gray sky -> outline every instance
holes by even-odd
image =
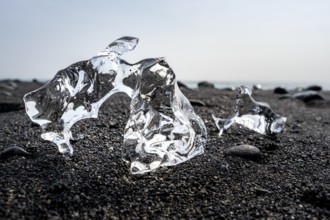
[[[330,83],[330,0],[324,0],[207,0],[199,1],[187,0],[136,0],[132,1],[92,0],[0,0],[0,52],[1,56],[0,67],[0,78],[41,79],[51,79],[57,71],[64,68],[77,61],[88,59],[120,36],[135,36],[141,40],[135,51],[124,56],[126,60],[133,63],[148,57],[165,57],[174,70],[179,80],[240,81],[256,81],[297,82]]]

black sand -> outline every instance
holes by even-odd
[[[232,109],[234,92],[215,89],[182,89],[187,97],[205,102],[207,106],[194,106],[195,111],[206,121],[209,137],[204,154],[178,166],[159,169],[155,172],[142,175],[131,175],[128,171],[128,165],[121,160],[121,145],[123,138],[122,132],[129,114],[129,99],[123,95],[115,95],[103,106],[98,119],[83,120],[75,125],[73,131],[77,140],[73,142],[74,156],[69,160],[65,160],[52,143],[42,140],[40,136],[40,128],[29,120],[23,108],[22,98],[23,94],[41,86],[38,82],[28,83],[16,82],[17,88],[8,91],[13,95],[0,94],[0,152],[16,144],[29,152],[29,156],[3,155],[0,159],[0,219],[156,219],[160,218],[171,219],[183,218],[188,219],[253,219],[257,218],[280,219],[330,219],[330,159],[329,155],[330,133],[330,92],[320,92],[327,100],[317,100],[306,104],[299,100],[291,99],[279,99],[280,95],[273,94],[273,91],[255,91],[254,96],[257,101],[267,101],[275,112],[289,119],[284,132],[275,139],[270,138],[245,130],[229,131],[221,139],[211,117],[212,112],[222,115],[229,113]],[[225,156],[223,152],[227,147],[248,143],[261,149],[262,156],[254,160]]]

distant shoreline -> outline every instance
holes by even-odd
[[[321,86],[323,90],[330,90],[330,83],[321,83],[305,82],[256,82],[232,81],[228,82],[224,81],[223,82],[219,81],[208,81],[214,84],[215,88],[221,89],[225,88],[238,87],[243,85],[251,88],[255,85],[261,85],[263,89],[267,90],[271,90],[277,87],[283,87],[290,90],[300,88],[305,88],[312,85],[317,85]],[[199,87],[197,85],[199,81],[183,80],[178,80],[186,85],[191,88],[195,88]]]
[[[266,82],[258,81],[260,82],[244,81],[217,81],[205,80],[207,81],[213,84],[214,84],[215,88],[219,89],[230,88],[235,88],[243,85],[252,88],[256,85],[260,85],[263,90],[272,90],[277,87],[282,87],[291,90],[303,88],[314,85],[322,86],[322,90],[326,90],[329,91],[330,89],[330,83],[326,83],[302,82]],[[3,78],[5,79],[0,79],[0,81],[15,81],[30,82],[35,81],[39,82],[43,84],[47,83],[47,82],[52,79],[15,79]],[[181,82],[190,88],[196,88],[198,87],[198,83],[202,81],[203,80],[197,81],[199,80],[183,80],[177,79],[177,81]]]

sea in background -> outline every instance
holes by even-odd
[[[325,82],[320,83],[298,82],[255,82],[249,81],[251,82],[245,81],[209,81],[205,80],[210,83],[214,84],[215,88],[221,89],[228,88],[236,88],[243,85],[252,88],[256,85],[260,85],[262,90],[272,90],[277,87],[282,87],[287,89],[288,90],[292,90],[296,89],[305,88],[309,86],[315,86],[313,85],[321,86],[323,90],[330,91],[330,82],[325,81]],[[186,85],[190,88],[197,88],[200,81],[188,80],[182,80],[178,79],[178,80]],[[18,80],[24,81],[30,81],[34,80],[38,81],[42,83],[46,83],[51,80],[49,79],[42,79],[21,78],[21,79]],[[19,79],[12,79],[4,78],[2,79],[0,75],[0,81],[3,80],[17,80]]]
[[[223,89],[224,88],[235,88],[243,85],[248,87],[251,88],[256,85],[260,85],[262,89],[267,90],[272,90],[277,87],[282,87],[291,90],[299,88],[305,88],[309,86],[316,85],[321,86],[323,90],[330,90],[330,83],[312,83],[302,82],[298,83],[294,82],[247,82],[239,81],[231,82],[211,81],[207,81],[214,84],[215,88]],[[186,85],[191,88],[197,88],[200,81],[180,80],[178,80]]]

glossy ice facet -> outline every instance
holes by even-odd
[[[142,173],[150,171],[162,166],[168,166],[175,165],[190,159],[195,156],[203,153],[207,135],[204,123],[194,111],[188,100],[181,92],[177,85],[174,72],[163,58],[146,59],[132,65],[121,59],[121,55],[134,49],[138,42],[138,38],[128,37],[123,37],[112,43],[90,60],[78,62],[58,72],[52,80],[38,90],[26,94],[24,98],[27,113],[33,122],[38,123],[42,128],[42,138],[53,142],[57,145],[60,152],[72,156],[73,149],[70,143],[72,136],[70,129],[77,121],[88,118],[97,118],[99,109],[103,102],[115,93],[124,92],[131,98],[130,111],[130,116],[124,131],[123,158],[131,163],[131,172],[136,173]]]
[[[273,112],[268,104],[263,102],[258,102],[253,99],[251,90],[248,88],[243,86],[238,89],[237,96],[235,102],[235,114],[231,118],[227,119],[223,119],[212,115],[217,127],[220,131],[218,136],[221,136],[225,130],[229,129],[233,124],[238,124],[261,134],[272,136],[276,135],[281,132],[284,128],[286,122],[286,118],[278,115]]]

